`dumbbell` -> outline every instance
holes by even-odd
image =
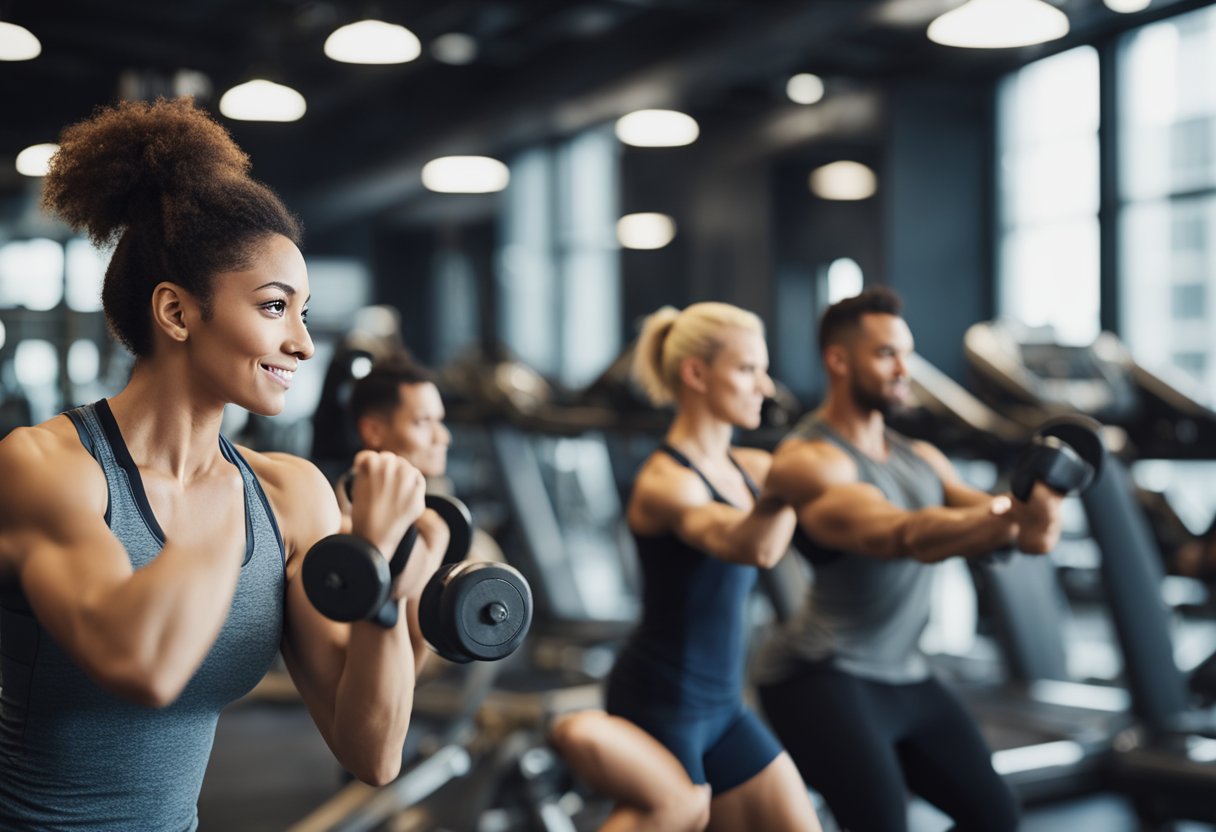
[[[426,585],[420,605],[420,622],[424,637],[436,652],[453,662],[490,661],[504,658],[518,647],[530,627],[532,600],[529,584],[517,570],[503,563],[464,563],[472,542],[472,516],[461,501],[441,495],[426,495],[426,505],[443,519],[451,533],[443,564]],[[314,545],[305,558],[301,574],[306,594],[321,614],[338,621],[371,620],[389,629],[397,624],[399,604],[391,599],[391,583],[404,569],[419,533],[412,525],[388,562],[371,543],[356,535],[330,535]],[[350,479],[345,486],[350,495]]]
[[[419,603],[419,622],[424,635],[433,650],[447,660],[460,663],[472,661],[493,661],[504,658],[516,650],[528,632],[532,615],[532,598],[529,584],[517,570],[505,564],[484,561],[466,562],[443,565],[424,588]]]
[[[1010,477],[1010,491],[1013,497],[1021,502],[1028,501],[1036,482],[1042,482],[1062,495],[1083,491],[1100,476],[1106,451],[1100,433],[1102,426],[1096,420],[1080,415],[1057,417],[1044,423],[1020,455]],[[993,552],[988,558],[989,562],[1005,563],[1012,557],[1013,549],[1004,549]]]
[[[1063,416],[1044,423],[1021,455],[1011,475],[1010,490],[1015,498],[1023,502],[1028,500],[1036,481],[1043,483],[1059,493],[1067,494],[1084,490],[1100,475],[1105,454],[1105,448],[1100,434],[1102,424],[1085,416]]]

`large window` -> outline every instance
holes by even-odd
[[[1121,46],[1119,66],[1120,222],[1120,328],[1138,362],[1177,379],[1211,405],[1216,401],[1216,232],[1216,8],[1208,8],[1143,27],[1128,36]]]
[[[1099,73],[1097,52],[1091,47],[1081,47],[1030,64],[1005,79],[999,91],[999,309],[1001,316],[1034,327],[1051,327],[1055,338],[1063,343],[1089,343],[1099,332]]]
[[[619,252],[614,231],[618,214],[615,185],[619,167],[619,144],[610,130],[602,128],[585,132],[556,147],[540,147],[527,150],[512,161],[498,262],[498,278],[500,326],[505,344],[536,370],[568,387],[577,388],[590,384],[617,356],[621,347],[618,320],[620,316]]]

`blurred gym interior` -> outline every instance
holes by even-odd
[[[401,778],[378,789],[350,779],[332,757],[281,665],[222,716],[199,802],[201,830],[449,830],[594,830],[612,805],[573,775],[547,741],[556,715],[602,704],[602,682],[638,614],[640,572],[623,512],[637,468],[662,439],[670,414],[650,406],[628,376],[640,318],[660,307],[716,299],[754,311],[765,323],[775,389],[759,429],[739,433],[737,443],[769,450],[826,394],[815,323],[829,304],[878,283],[899,291],[916,345],[910,406],[892,420],[900,432],[935,443],[975,487],[1004,489],[1016,452],[1047,418],[1080,413],[1100,421],[1111,460],[1100,487],[1066,499],[1061,543],[1048,557],[987,564],[951,559],[937,569],[932,618],[920,644],[979,721],[998,770],[1025,805],[1024,830],[1216,829],[1216,5],[1206,0],[461,0],[372,4],[339,0],[199,0],[184,3],[0,1],[0,324],[0,435],[118,392],[133,360],[108,334],[99,292],[109,255],[41,211],[42,176],[60,130],[112,102],[189,95],[219,119],[303,225],[315,356],[300,366],[282,414],[265,418],[228,406],[224,433],[240,446],[307,456],[332,480],[347,469],[358,444],[346,409],[352,383],[385,354],[403,349],[435,372],[452,436],[445,483],[473,512],[480,546],[519,570],[533,586],[535,617],[525,645],[502,663],[432,664],[419,683]],[[791,556],[763,579],[748,606],[752,645],[793,613],[815,569]],[[340,54],[339,27],[373,18],[393,25],[399,52],[378,65],[371,41]],[[936,832],[949,822],[926,802],[910,802],[910,830]],[[239,101],[253,79],[289,87],[285,100]]]

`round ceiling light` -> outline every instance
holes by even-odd
[[[809,73],[799,73],[789,79],[786,86],[786,93],[790,100],[799,104],[808,105],[816,103],[824,97],[825,91],[823,81],[819,76]]]
[[[34,59],[41,53],[41,44],[38,38],[26,28],[15,24],[0,21],[0,61],[22,61]]]
[[[676,226],[672,217],[661,213],[648,212],[629,214],[621,217],[617,224],[617,237],[621,246],[628,249],[647,250],[662,249],[674,239],[676,232]]]
[[[837,161],[812,170],[809,179],[810,190],[817,196],[826,200],[849,201],[864,200],[874,195],[877,189],[877,177],[873,170],[863,164],[853,161]]]
[[[306,103],[304,97],[294,89],[263,79],[254,79],[229,89],[220,99],[219,108],[223,115],[234,120],[278,122],[290,122],[299,120],[306,113]]]
[[[448,156],[434,159],[424,165],[421,172],[422,183],[429,190],[442,193],[489,193],[504,190],[508,184],[510,176],[508,167],[497,159],[481,156]]]
[[[51,158],[59,149],[59,145],[54,143],[42,143],[27,147],[18,154],[15,162],[17,171],[24,176],[35,177],[42,177],[47,175]]]
[[[324,45],[324,52],[330,59],[340,62],[356,64],[380,65],[405,63],[415,60],[421,53],[420,41],[415,34],[404,26],[371,19],[359,21],[339,27],[328,36]]]
[[[936,18],[929,26],[927,32],[928,38],[938,44],[963,48],[1010,48],[1027,46],[1047,42],[1065,36],[1069,30],[1068,18],[1061,10],[1041,0],[969,0],[965,4]]]
[[[615,131],[618,138],[627,145],[642,147],[672,147],[689,145],[699,137],[699,127],[695,119],[684,113],[672,110],[648,109],[631,112],[621,117],[616,122]]]

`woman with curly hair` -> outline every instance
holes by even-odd
[[[198,827],[196,803],[220,710],[255,686],[279,650],[320,731],[343,766],[365,781],[382,784],[397,775],[412,704],[415,634],[407,628],[330,622],[313,609],[301,588],[300,565],[313,543],[339,529],[339,510],[328,482],[309,461],[235,447],[219,434],[223,409],[230,403],[267,416],[281,411],[297,365],[314,354],[305,323],[309,291],[298,223],[270,189],[249,177],[249,162],[223,128],[187,99],[152,103],[121,103],[65,130],[45,184],[44,206],[99,244],[116,243],[104,280],[103,305],[112,332],[136,357],[130,380],[119,394],[12,433],[0,445],[0,633],[3,685],[0,699],[0,828],[186,830]],[[398,455],[366,452],[357,457],[352,533],[390,553],[423,509],[424,479]],[[435,558],[415,558],[393,588],[400,605],[419,590]]]

